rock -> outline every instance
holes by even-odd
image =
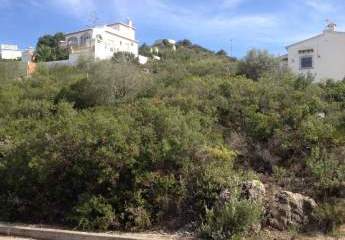
[[[244,182],[242,186],[242,196],[247,199],[253,200],[259,202],[263,202],[265,197],[266,191],[265,187],[263,183],[257,180],[252,180],[250,181]]]
[[[231,192],[227,189],[226,189],[222,191],[219,197],[221,203],[224,204],[229,201],[230,201],[231,197]]]
[[[279,191],[275,196],[273,202],[270,207],[268,211],[268,224],[272,227],[276,228],[280,230],[287,230],[292,227],[299,228],[308,224],[311,218],[311,215],[313,211],[317,206],[316,202],[313,199],[303,195],[286,191]]]

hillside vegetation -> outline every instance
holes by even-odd
[[[263,51],[252,50],[242,61],[229,58],[223,52],[215,53],[186,41],[180,41],[175,52],[168,46],[160,46],[161,61],[153,61],[144,66],[115,57],[112,61],[90,62],[81,60],[78,66],[47,68],[41,66],[36,74],[28,78],[7,75],[6,67],[0,66],[0,220],[35,223],[58,224],[89,230],[125,230],[136,231],[162,227],[175,229],[189,224],[205,239],[234,239],[251,233],[250,228],[265,219],[261,204],[241,198],[241,182],[265,177],[283,188],[311,196],[318,201],[317,224],[332,229],[344,221],[345,215],[340,193],[345,181],[345,82],[328,81],[321,84],[312,83],[312,78],[297,76],[280,67],[276,59]],[[232,201],[221,204],[221,194],[225,190],[229,191]],[[142,52],[150,53],[143,47]]]

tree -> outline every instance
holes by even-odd
[[[139,54],[143,56],[150,57],[152,56],[151,49],[152,48],[145,43],[141,45],[139,49]]]
[[[219,50],[216,54],[222,56],[227,56],[227,52],[224,50],[223,49]]]
[[[64,41],[65,37],[63,33],[57,33],[54,35],[45,35],[39,38],[36,48],[37,61],[44,61],[42,62],[51,61],[55,61],[68,59],[68,50],[60,47],[59,45],[60,41]]]
[[[184,40],[177,42],[177,46],[192,47],[193,43],[189,40],[188,39],[184,39]]]

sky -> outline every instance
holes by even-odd
[[[125,22],[127,18],[131,18],[137,29],[137,39],[142,43],[152,44],[156,39],[166,38],[178,40],[186,39],[215,51],[222,49],[226,50],[228,54],[237,57],[243,57],[251,48],[265,49],[276,55],[285,53],[285,46],[320,33],[325,28],[327,18],[336,23],[339,31],[345,31],[345,0],[340,0],[0,0],[0,43],[10,43],[19,45],[23,49],[35,45],[39,36],[46,34],[53,34],[57,32],[69,32],[82,29],[94,23],[97,16],[97,25],[116,22]]]

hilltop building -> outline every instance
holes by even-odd
[[[129,20],[128,23],[118,23],[110,24],[103,26],[90,28],[70,33],[65,34],[66,38],[65,42],[61,43],[61,45],[69,48],[70,53],[69,58],[69,62],[73,63],[77,61],[80,57],[84,57],[91,58],[97,60],[102,60],[109,59],[117,52],[126,52],[134,54],[137,58],[138,55],[139,43],[136,39],[136,30],[131,20]]]
[[[345,76],[345,32],[340,32],[336,31],[336,24],[332,23],[329,23],[324,31],[320,34],[311,38],[292,44],[286,47],[289,55],[282,57],[282,61],[294,72],[298,74],[312,74],[317,82],[326,79],[342,80]]]
[[[154,44],[155,45],[159,45],[164,44],[164,42],[168,43],[172,45],[176,45],[176,40],[170,39],[158,39],[160,40],[156,40]]]
[[[0,47],[0,59],[9,60],[17,60],[21,58],[22,57],[22,53],[19,49],[17,45],[5,44],[1,44]]]

